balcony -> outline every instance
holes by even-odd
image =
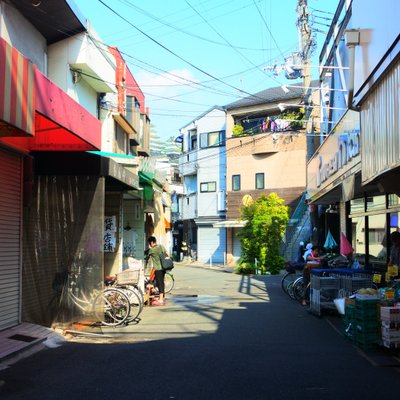
[[[73,38],[69,40],[68,47],[68,61],[75,79],[84,79],[97,93],[106,93],[115,92],[115,61],[110,57],[107,49],[95,39],[88,35],[81,34],[79,38]]]
[[[180,218],[181,219],[183,220],[194,219],[198,217],[197,202],[197,193],[192,193],[190,194],[185,194],[181,197],[179,202]]]
[[[197,173],[198,168],[197,157],[197,151],[191,151],[193,152],[186,153],[180,156],[179,161],[179,173],[181,176],[192,175],[196,175]]]

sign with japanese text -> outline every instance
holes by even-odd
[[[116,223],[116,216],[106,216],[104,222],[104,252],[114,252],[116,247],[116,232],[117,228]]]

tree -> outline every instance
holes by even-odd
[[[289,219],[289,208],[284,205],[284,201],[276,193],[272,193],[267,196],[264,194],[260,196],[254,201],[241,208],[241,219],[247,221],[239,235],[241,241],[242,251],[242,257],[238,269],[239,272],[255,272],[255,260],[257,260],[257,268],[264,273],[268,271],[272,274],[279,273],[284,264],[284,260],[279,253],[281,241],[287,224]]]

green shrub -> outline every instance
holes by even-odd
[[[234,137],[243,136],[244,127],[240,125],[234,125],[232,130],[232,134]]]
[[[255,265],[251,263],[247,262],[240,262],[238,266],[236,268],[236,272],[240,274],[255,274]]]
[[[284,265],[284,259],[279,255],[282,238],[289,218],[288,211],[288,207],[284,205],[284,201],[276,193],[272,193],[267,196],[263,194],[250,204],[241,208],[241,219],[246,222],[239,235],[241,242],[241,248],[242,258],[240,264],[249,265],[253,265],[257,259],[257,269],[262,273],[268,272],[272,274],[278,274]]]

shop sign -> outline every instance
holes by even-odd
[[[116,229],[117,231],[116,222],[116,216],[106,216],[104,222],[104,252],[115,252],[116,244]]]
[[[342,182],[340,178],[345,177],[351,169],[353,174],[358,168],[361,169],[360,117],[357,112],[349,110],[338,123],[307,164],[307,190],[312,201],[315,201],[318,197],[322,196]]]
[[[360,154],[360,132],[358,129],[350,132],[345,132],[337,137],[337,149],[330,157],[325,159],[320,153],[319,157],[319,164],[317,178],[317,187],[319,187],[330,177],[346,166],[352,159]]]

